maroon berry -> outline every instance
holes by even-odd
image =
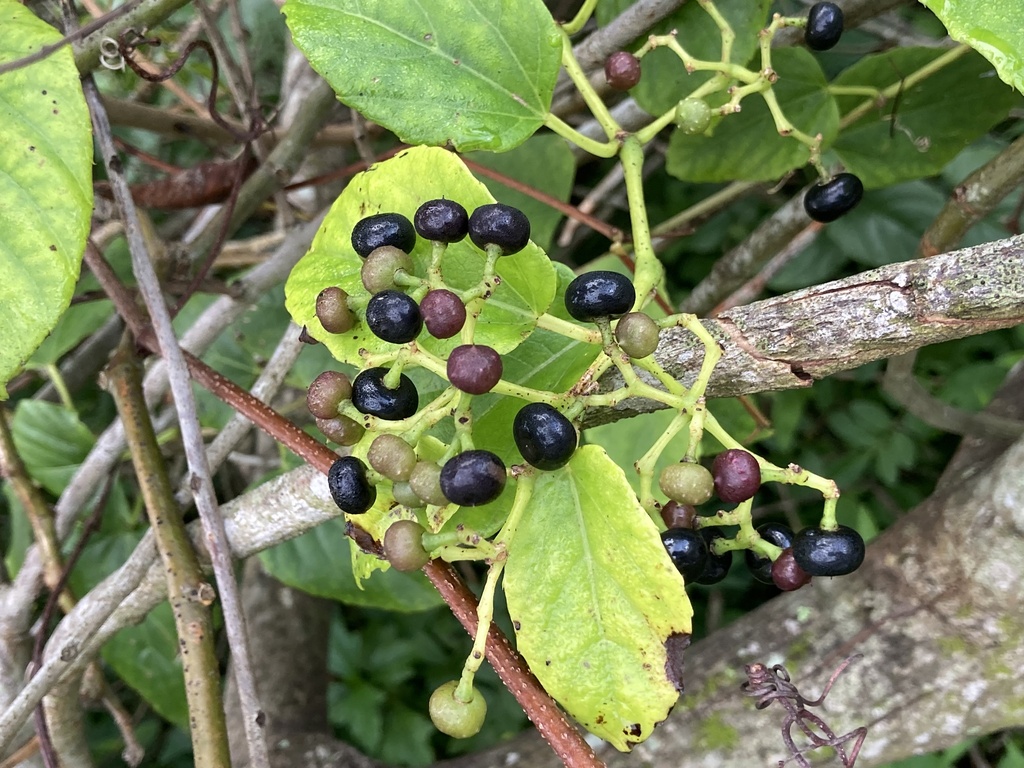
[[[669,500],[660,510],[661,517],[667,528],[679,528],[692,529],[698,512],[694,506],[681,504],[673,500]]]
[[[490,391],[501,379],[503,368],[501,358],[495,350],[485,345],[462,345],[451,351],[447,363],[447,376],[452,385],[463,392],[473,395],[479,395]]]
[[[639,82],[641,75],[641,62],[632,54],[625,51],[619,51],[609,55],[605,62],[605,75],[607,84],[614,89],[623,91],[631,89]]]
[[[430,290],[420,301],[420,313],[428,332],[434,337],[440,339],[451,338],[460,332],[465,322],[467,316],[465,306],[460,297],[451,291],[446,289]]]
[[[756,458],[748,452],[740,449],[729,449],[718,455],[713,462],[712,469],[715,491],[722,501],[733,503],[743,502],[753,497],[761,483],[760,469]]]
[[[786,548],[773,563],[771,567],[771,575],[773,583],[782,591],[793,591],[798,589],[811,581],[811,576],[801,568],[794,558],[792,548]]]
[[[307,394],[307,407],[313,416],[320,419],[332,419],[338,416],[339,405],[350,398],[352,390],[350,380],[345,374],[334,371],[325,371],[317,376],[310,385]]]

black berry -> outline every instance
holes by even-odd
[[[440,476],[440,487],[445,497],[454,504],[470,507],[486,504],[494,500],[501,494],[506,482],[506,467],[499,457],[489,451],[481,450],[469,450],[455,456],[448,460],[442,468]]]
[[[682,462],[666,466],[659,475],[659,486],[664,494],[671,499],[685,505],[699,505],[711,499],[715,484],[711,472],[701,465],[690,462]]]
[[[715,457],[712,467],[712,474],[714,478],[714,489],[721,500],[730,503],[739,503],[752,498],[761,484],[760,468],[755,457],[748,452],[740,449],[729,449]]]
[[[756,530],[762,539],[784,550],[793,546],[794,535],[792,530],[786,525],[780,523],[770,522],[758,526]],[[762,557],[750,550],[746,550],[745,555],[746,565],[756,580],[766,584],[773,584],[771,572],[773,561],[766,557]]]
[[[420,312],[428,332],[434,337],[440,339],[451,338],[460,332],[466,320],[467,315],[464,303],[458,295],[447,289],[435,289],[428,292],[420,302]]]
[[[709,585],[718,583],[726,578],[733,561],[733,550],[728,550],[720,554],[713,553],[712,544],[716,539],[726,539],[725,534],[717,527],[712,526],[698,530],[706,545],[708,552],[707,561],[701,573],[695,580],[698,584]]]
[[[341,403],[350,398],[352,389],[350,381],[345,374],[334,371],[325,371],[317,376],[311,384],[307,392],[307,406],[310,412],[314,417],[322,419],[332,419],[338,416],[338,410]]]
[[[695,581],[703,572],[708,560],[708,550],[704,539],[698,531],[687,529],[669,529],[661,534],[662,541],[672,561],[687,583]]]
[[[417,210],[414,216],[414,225],[417,233],[424,239],[446,243],[458,242],[465,238],[469,230],[469,219],[466,209],[455,201],[444,199],[438,199],[425,202]]]
[[[328,483],[331,495],[338,507],[348,514],[363,514],[372,506],[376,499],[376,488],[368,482],[365,465],[356,457],[349,456],[340,458],[333,463],[328,472]]]
[[[483,205],[474,210],[469,220],[469,235],[473,243],[483,251],[489,245],[498,246],[504,255],[511,255],[521,250],[528,244],[531,232],[530,221],[523,212],[513,207],[499,203]]]
[[[824,51],[832,48],[837,44],[843,32],[844,14],[839,6],[830,2],[817,2],[810,8],[805,31],[805,41],[809,48],[819,51]]]
[[[370,446],[367,457],[369,463],[371,467],[392,481],[407,481],[417,462],[417,458],[413,449],[407,442],[397,435],[381,434],[374,439]]]
[[[615,338],[621,349],[632,358],[644,358],[654,353],[658,345],[660,330],[656,322],[643,312],[631,312],[622,316],[615,327]]]
[[[840,173],[827,183],[814,185],[806,193],[804,199],[804,208],[810,218],[821,223],[828,223],[834,221],[850,211],[861,201],[863,194],[863,185],[858,177],[850,173]]]
[[[636,86],[641,77],[641,62],[636,56],[626,51],[619,51],[609,55],[605,62],[604,69],[607,84],[614,89],[622,91],[628,90]]]
[[[416,303],[411,297],[397,290],[384,290],[371,297],[366,308],[366,323],[373,333],[384,341],[399,344],[410,342],[418,336],[423,326],[422,316]]]
[[[383,381],[388,372],[386,368],[379,367],[365,370],[358,374],[352,384],[352,403],[359,412],[387,420],[395,421],[407,418],[415,414],[418,407],[418,393],[413,383],[405,374],[401,374],[397,388],[389,389]]]
[[[328,287],[318,294],[315,305],[315,311],[318,319],[325,330],[331,333],[342,333],[352,328],[356,322],[356,318],[349,308],[347,303],[348,293],[337,287]]]
[[[371,252],[363,263],[361,269],[361,280],[368,293],[375,294],[396,287],[395,274],[400,269],[411,275],[413,268],[412,261],[407,253],[391,246],[383,246]]]
[[[393,568],[399,571],[408,572],[419,570],[429,561],[429,554],[424,548],[422,542],[422,536],[425,532],[424,528],[414,521],[410,520],[398,520],[390,525],[385,534],[383,541],[383,547],[385,556]]]
[[[459,683],[458,679],[440,685],[431,695],[428,706],[429,715],[435,727],[440,731],[451,737],[461,739],[471,737],[480,731],[486,716],[487,707],[486,702],[479,690],[474,687],[469,702],[462,702],[455,694]]]
[[[545,403],[529,403],[519,410],[513,421],[513,438],[518,449],[527,463],[541,470],[553,470],[564,466],[572,456],[578,444],[577,432],[571,421],[553,407]]]
[[[792,549],[787,547],[771,565],[771,577],[774,584],[782,591],[793,591],[810,582],[812,577],[803,570],[795,560]]]
[[[805,528],[796,534],[793,541],[793,555],[796,562],[802,569],[812,576],[839,576],[848,574],[856,570],[862,564],[865,554],[865,542],[857,530],[841,525],[835,530],[825,530],[818,528]]]
[[[493,349],[485,345],[461,345],[452,350],[447,361],[446,368],[447,377],[452,385],[461,391],[473,395],[479,395],[490,391],[501,379],[503,366],[500,355]]]
[[[599,270],[586,273],[575,278],[566,289],[565,304],[568,313],[574,318],[581,321],[593,321],[594,319],[622,315],[631,310],[636,299],[635,289],[629,278],[616,272]]]
[[[409,253],[414,248],[416,241],[416,233],[411,222],[399,213],[381,213],[361,219],[353,228],[351,236],[351,244],[360,257],[366,258],[374,249],[388,245]]]

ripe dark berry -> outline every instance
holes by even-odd
[[[803,570],[794,558],[792,548],[786,548],[771,566],[771,577],[774,584],[782,591],[793,591],[810,582],[812,577]]]
[[[755,531],[765,540],[784,550],[792,547],[794,535],[792,530],[787,526],[780,523],[771,522],[760,525]],[[766,557],[762,557],[750,550],[746,550],[745,555],[746,565],[756,580],[766,584],[773,584],[771,572],[773,561]]]
[[[351,244],[359,256],[366,258],[374,249],[387,245],[397,248],[407,253],[411,252],[416,243],[416,233],[411,222],[399,213],[381,213],[361,219],[353,228],[351,236]]]
[[[380,367],[364,370],[358,374],[352,384],[352,403],[359,412],[387,420],[395,421],[407,418],[415,414],[418,407],[418,393],[412,381],[404,374],[400,375],[399,383],[397,389],[389,389],[383,381],[388,372],[387,368]]]
[[[704,539],[698,531],[686,529],[669,529],[661,534],[662,541],[672,561],[687,583],[693,582],[702,574],[708,559],[708,550]]]
[[[578,444],[578,434],[571,421],[553,407],[545,403],[529,403],[519,410],[513,421],[513,438],[518,449],[527,463],[541,470],[553,470],[564,466],[572,456]]]
[[[635,289],[630,279],[619,273],[599,270],[586,273],[575,278],[568,286],[565,295],[565,305],[568,312],[573,318],[582,321],[592,321],[597,318],[617,316],[630,311],[636,299]]]
[[[334,371],[325,371],[317,376],[311,384],[307,392],[307,406],[310,412],[314,417],[322,419],[332,419],[338,416],[338,410],[341,403],[350,398],[352,390],[350,380],[345,374]]]
[[[804,208],[810,218],[821,223],[828,223],[834,221],[850,211],[861,201],[863,194],[863,185],[858,177],[850,173],[840,173],[827,183],[814,185],[806,193],[804,199]]]
[[[385,556],[393,568],[399,571],[406,572],[416,571],[423,567],[429,560],[429,554],[423,547],[422,536],[425,532],[424,528],[414,521],[410,520],[398,520],[391,524],[384,535],[383,546]]]
[[[371,467],[392,481],[407,481],[417,462],[417,458],[412,447],[399,436],[388,434],[381,434],[374,439],[370,446],[367,457],[369,463]]]
[[[316,418],[315,422],[317,427],[327,439],[340,445],[347,446],[355,445],[363,436],[365,429],[361,424],[346,416],[337,416],[336,418],[326,419]]]
[[[506,482],[506,467],[499,457],[489,451],[481,450],[469,450],[455,456],[448,460],[442,468],[440,476],[440,487],[445,497],[454,504],[470,507],[486,504],[494,500],[501,494]]]
[[[667,528],[692,528],[697,517],[697,511],[694,506],[680,504],[676,501],[670,500],[661,507],[660,513],[663,521]]]
[[[418,336],[423,326],[423,320],[416,302],[409,296],[397,290],[385,290],[372,296],[366,307],[366,322],[371,331],[382,340],[392,343],[399,344],[410,342]]]
[[[830,2],[817,2],[810,8],[805,33],[805,41],[809,48],[819,51],[829,50],[837,44],[843,32],[844,14],[839,6]]]
[[[419,461],[413,469],[408,482],[411,489],[423,502],[440,506],[449,502],[442,492],[440,482],[441,469],[435,462],[427,461]]]
[[[348,296],[346,292],[337,287],[328,287],[319,293],[316,299],[315,310],[317,317],[324,329],[330,333],[342,333],[352,328],[356,321],[355,315],[350,310],[347,303]]]
[[[396,287],[395,274],[400,268],[411,275],[413,268],[412,260],[407,253],[391,246],[383,246],[371,252],[363,263],[361,269],[361,280],[368,293],[375,294]]]
[[[701,465],[690,462],[681,462],[676,464],[666,466],[659,475],[659,486],[665,495],[681,504],[692,505],[699,505],[711,499],[715,484],[711,472]]]
[[[473,395],[479,395],[490,391],[500,381],[503,371],[503,366],[500,355],[493,349],[485,345],[461,345],[452,350],[447,360],[446,369],[447,376],[451,384],[461,391]]]
[[[695,580],[698,584],[709,585],[718,583],[726,578],[733,561],[733,550],[728,550],[720,554],[713,553],[712,544],[716,539],[725,539],[725,534],[717,527],[700,528],[698,532],[704,540],[708,551],[708,559],[702,572]]]
[[[487,706],[482,694],[474,686],[470,702],[463,702],[455,696],[459,681],[453,680],[439,686],[431,695],[428,706],[429,715],[435,727],[441,732],[458,739],[468,738],[478,733],[481,729],[486,716]]]
[[[420,302],[420,312],[428,332],[434,337],[440,339],[451,338],[460,332],[465,323],[467,315],[464,303],[460,297],[448,289],[436,289],[428,292]]]
[[[483,251],[489,244],[499,247],[503,255],[511,255],[521,250],[528,244],[531,232],[530,221],[523,212],[513,207],[499,203],[495,203],[482,206],[475,209],[469,219],[469,235],[473,243]]]
[[[614,89],[622,91],[628,90],[636,86],[641,77],[641,62],[636,56],[626,51],[619,51],[609,55],[605,62],[604,69],[607,84]]]
[[[376,499],[376,488],[368,482],[365,465],[356,457],[349,456],[340,458],[333,463],[328,472],[328,483],[331,495],[338,507],[348,514],[362,514],[372,507]]]
[[[848,574],[856,570],[862,564],[865,554],[865,542],[857,530],[841,525],[835,530],[825,530],[813,527],[803,529],[796,534],[793,541],[793,555],[796,562],[802,569],[812,576],[839,576]]]
[[[444,199],[437,199],[425,202],[417,210],[414,216],[414,225],[417,233],[425,239],[445,243],[451,243],[461,241],[467,235],[469,228],[469,219],[466,209],[455,201]]]
[[[660,331],[656,322],[643,312],[631,312],[622,316],[615,327],[615,338],[621,349],[632,358],[642,358],[653,354],[658,345]]]
[[[712,473],[714,477],[714,489],[721,500],[730,503],[739,503],[752,498],[761,484],[761,472],[756,458],[748,452],[740,449],[729,449],[716,456],[712,466]]]

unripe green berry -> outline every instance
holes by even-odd
[[[429,554],[424,548],[422,542],[422,536],[425,531],[418,523],[412,520],[398,520],[390,525],[385,534],[383,544],[385,556],[394,569],[404,572],[412,572],[421,569],[429,560]]]
[[[350,381],[345,374],[334,371],[325,371],[317,376],[311,384],[307,392],[307,407],[314,417],[321,419],[332,419],[337,417],[339,408],[342,402],[350,399],[352,390]]]
[[[331,286],[321,291],[316,300],[316,315],[324,329],[331,333],[342,333],[352,329],[357,319],[347,304],[348,294],[340,288]]]
[[[455,695],[459,681],[453,680],[439,686],[430,697],[428,708],[431,719],[438,730],[454,738],[468,738],[478,733],[482,727],[486,715],[487,705],[479,690],[474,687],[472,691],[472,697],[469,702],[461,702]]]
[[[699,505],[709,500],[714,492],[714,480],[711,472],[700,464],[684,462],[666,466],[661,472],[659,478],[659,488],[671,499],[685,505]]]
[[[413,469],[408,481],[411,488],[416,495],[425,502],[439,506],[447,504],[448,500],[442,492],[440,483],[441,467],[434,462],[426,461],[419,461]]]
[[[392,491],[394,499],[400,504],[410,509],[418,509],[425,506],[426,502],[415,493],[408,482],[393,482]]]
[[[368,255],[361,268],[361,279],[364,286],[369,293],[374,294],[396,287],[394,278],[397,270],[401,269],[411,274],[413,269],[412,261],[408,254],[393,246],[382,246],[377,248]]]
[[[315,421],[318,428],[328,439],[340,445],[347,446],[355,445],[363,436],[365,429],[362,425],[352,419],[345,416],[339,416],[332,419],[323,419],[317,418]]]
[[[615,337],[621,349],[632,358],[643,358],[653,354],[658,345],[660,331],[656,322],[647,315],[641,312],[631,312],[621,317],[615,329]]]
[[[680,101],[676,107],[675,123],[682,132],[688,135],[695,135],[704,133],[710,125],[712,114],[711,110],[707,103],[701,99],[689,98]]]
[[[373,440],[368,452],[368,461],[371,467],[392,481],[407,481],[417,463],[417,459],[413,448],[401,438],[396,435],[388,434],[381,434]]]

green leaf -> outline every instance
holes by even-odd
[[[921,0],[943,23],[953,39],[969,45],[988,59],[995,67],[997,73],[1003,81],[1024,93],[1024,27],[1020,22],[1020,7],[1016,0]]]
[[[713,76],[710,72],[687,73],[680,59],[668,49],[661,48],[643,57],[641,81],[630,92],[642,109],[653,115],[659,115],[673,108],[676,104]],[[701,60],[720,61],[722,56],[720,31],[709,14],[696,3],[686,3],[654,28],[653,34],[666,34],[676,29],[678,42],[691,55]],[[757,49],[758,31],[765,25],[769,3],[765,0],[719,0],[714,4],[730,24],[736,36],[730,59],[733,63],[745,65]],[[597,7],[598,24],[605,25],[632,3],[622,0],[602,0]],[[647,40],[637,42],[637,47]]]
[[[938,174],[965,147],[1007,117],[1012,106],[1019,101],[1019,96],[993,76],[991,65],[980,56],[971,53],[956,60],[914,86],[903,91],[896,100],[870,112],[843,132],[832,147],[848,170],[860,177],[866,188],[882,188],[901,182]],[[947,51],[930,48],[898,48],[882,54],[866,57],[842,72],[834,81],[834,86],[867,86],[883,89],[897,83],[904,77],[927,65]],[[864,96],[843,96],[836,99],[841,112],[848,112],[864,101]]]
[[[58,405],[43,401],[23,400],[17,406],[12,424],[12,433],[16,448],[23,461],[30,476],[52,495],[60,495],[94,443],[94,437],[87,427],[79,420],[77,414]]]
[[[101,656],[127,684],[138,692],[161,716],[180,727],[187,728],[189,719],[178,641],[172,612],[168,602],[161,602],[140,624],[120,630],[102,647]],[[93,537],[87,544],[71,578],[72,589],[78,594],[84,594],[125,562],[142,536],[137,532],[124,532],[119,534]]]
[[[49,332],[68,305],[78,276],[92,209],[92,146],[90,120],[70,46],[66,46],[40,61],[0,75],[0,229],[0,383],[0,399],[7,399],[5,385]],[[15,0],[0,0],[0,64],[14,61],[62,38],[60,34]]]
[[[587,430],[584,435],[587,443],[601,446],[616,465],[623,468],[625,475],[634,491],[640,493],[640,476],[632,466],[651,446],[658,435],[662,434],[676,416],[676,412],[670,409],[664,409],[632,418],[624,419]],[[654,477],[657,478],[664,467],[679,461],[684,454],[689,442],[689,432],[683,429],[666,447],[655,464]],[[656,498],[663,502],[667,500],[655,481],[653,491]]]
[[[293,270],[286,285],[286,306],[297,324],[306,326],[311,336],[323,342],[338,360],[362,367],[361,349],[371,353],[395,350],[395,346],[376,337],[360,321],[351,332],[339,335],[326,333],[315,316],[315,300],[320,290],[336,284],[354,298],[369,298],[360,278],[361,258],[352,250],[350,239],[352,228],[363,217],[380,212],[398,212],[412,220],[417,208],[427,200],[445,197],[459,201],[469,211],[494,201],[486,187],[474,178],[458,157],[442,149],[413,147],[353,178],[327,215],[308,252]],[[475,343],[489,345],[502,355],[512,350],[533,331],[537,317],[546,310],[554,295],[557,280],[551,262],[542,250],[531,243],[522,252],[500,259],[496,270],[502,281],[484,307],[476,330]],[[441,265],[446,284],[458,291],[476,285],[481,278],[485,257],[468,239],[449,245]],[[420,239],[411,254],[417,274],[424,276],[430,261],[431,243]],[[459,343],[459,339],[436,340],[424,331],[418,341],[425,349],[442,356]]]
[[[767,104],[756,93],[742,100],[742,112],[721,118],[711,135],[689,136],[677,130],[671,136],[665,169],[674,177],[693,182],[764,181],[776,179],[788,171],[806,164],[809,157],[809,148],[791,137],[779,136]],[[824,74],[814,57],[803,48],[788,48],[772,51],[772,65],[780,77],[773,90],[786,117],[796,128],[812,136],[822,133],[826,147],[838,132],[838,113],[835,101],[828,93]]]
[[[30,364],[47,365],[55,364],[68,352],[99,328],[111,317],[113,312],[112,305],[109,301],[103,300],[73,305],[61,316],[53,330],[43,341],[31,356]]]
[[[539,474],[534,491],[509,550],[504,585],[519,649],[546,690],[589,730],[624,751],[650,736],[655,725],[666,717],[681,691],[681,656],[690,632],[692,611],[682,580],[663,547],[657,528],[638,502],[621,469],[598,446],[584,446],[562,470]]]
[[[399,611],[418,611],[437,606],[441,601],[439,596],[421,573],[407,574],[390,569],[365,581],[360,589],[353,574],[350,547],[356,547],[346,535],[344,518],[335,518],[298,537],[266,550],[260,554],[261,561],[268,572],[283,583],[315,595],[332,599],[348,604]]]
[[[532,136],[525,144],[506,153],[472,153],[468,158],[564,202],[569,200],[575,175],[575,159],[567,142],[556,135]],[[542,249],[548,249],[556,228],[563,216],[560,212],[545,203],[479,173],[479,177],[498,201],[517,207],[527,215],[531,224],[531,240]]]
[[[397,134],[406,144],[451,145],[462,152],[477,149],[504,151],[520,144],[545,122],[561,60],[561,35],[541,0],[432,0],[428,3],[402,3],[391,0],[289,0],[283,8],[296,45],[305,53],[313,67],[332,85],[340,100]]]

